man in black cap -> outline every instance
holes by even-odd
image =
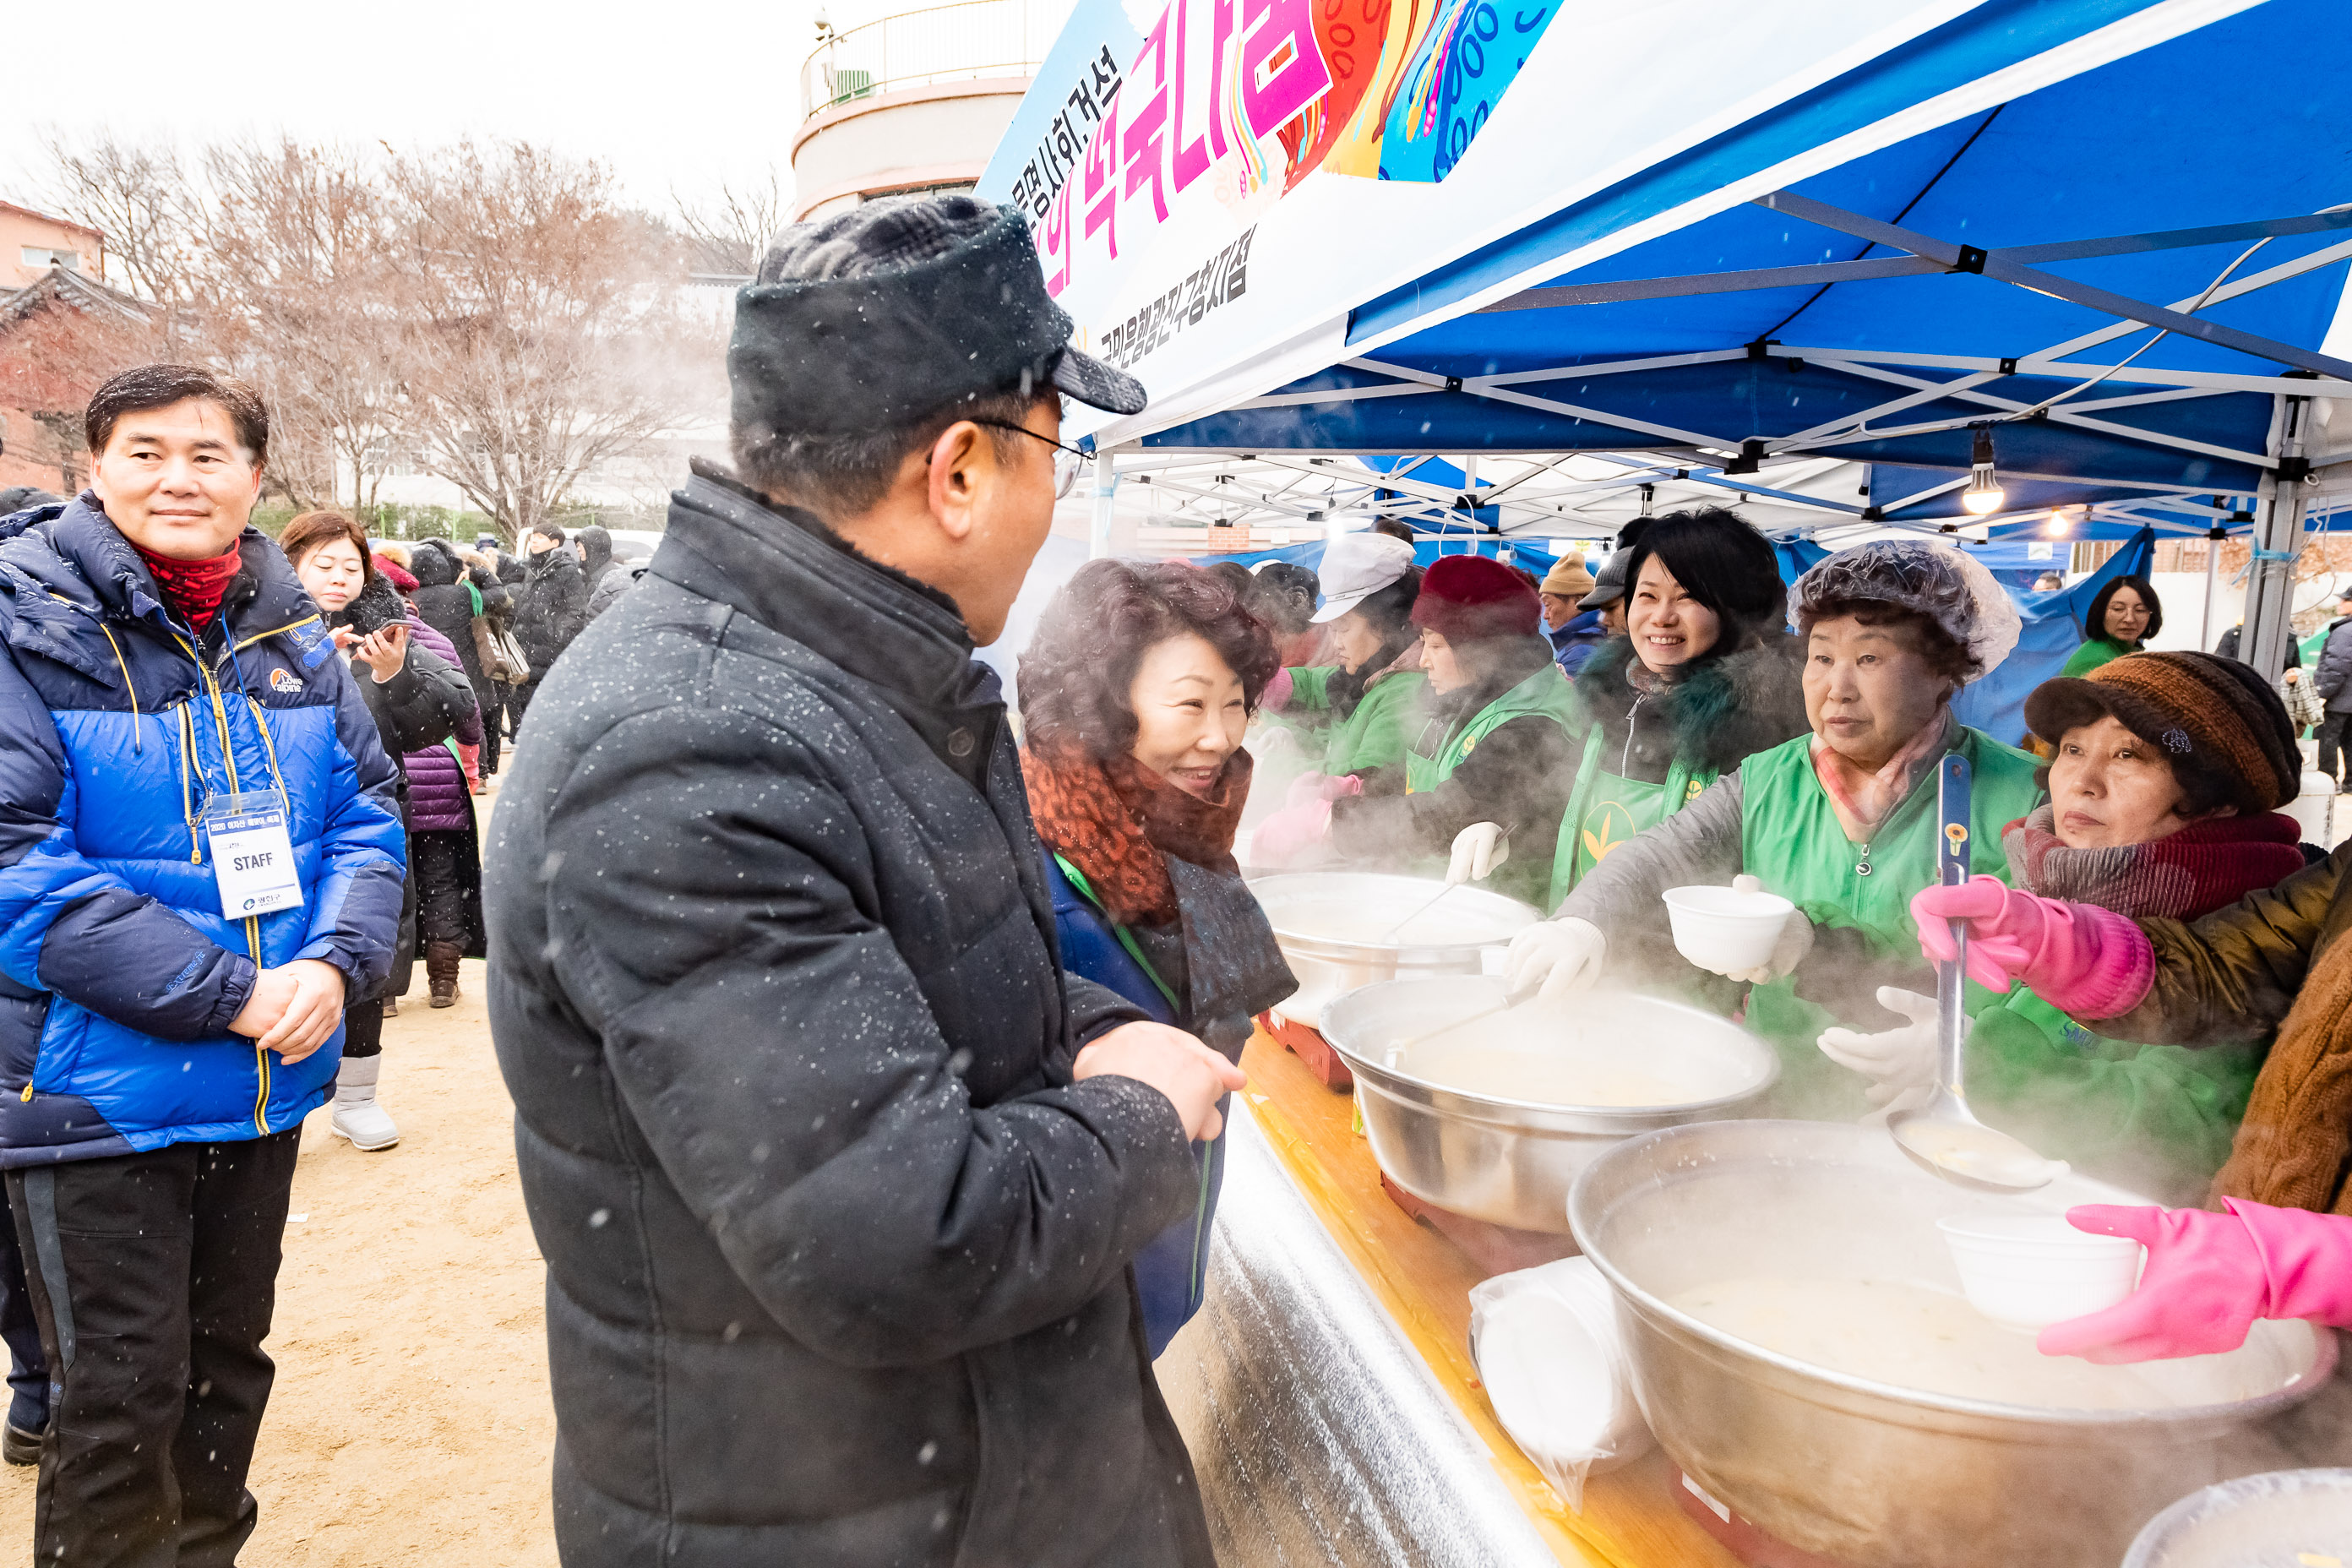
[[[532,741],[502,797],[488,868],[492,1027],[515,1101],[524,1196],[548,1266],[556,1532],[565,1564],[1208,1565],[1213,1557],[1190,1464],[1146,1363],[1128,1261],[1195,1201],[1191,1141],[1216,1131],[1216,1099],[1241,1079],[1220,1055],[1060,969],[1040,854],[994,679],[969,656],[995,637],[1051,521],[1062,395],[1124,414],[1141,410],[1141,386],[1072,349],[1018,214],[957,196],[886,200],[783,232],[739,300],[730,355],[735,472],[698,464],[642,584],[593,624],[537,697]]]
[[[1633,551],[1621,543],[1595,575],[1593,587],[1575,603],[1578,612],[1599,614],[1598,626],[1605,638],[1625,636],[1625,567]]]

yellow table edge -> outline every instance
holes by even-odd
[[[1482,1388],[1467,1347],[1443,1325],[1432,1321],[1414,1299],[1417,1293],[1395,1275],[1388,1255],[1367,1241],[1357,1221],[1354,1201],[1333,1182],[1313,1147],[1269,1097],[1251,1093],[1248,1110],[1318,1216],[1486,1447],[1494,1468],[1557,1558],[1579,1568],[1643,1568],[1585,1524],[1501,1427]]]

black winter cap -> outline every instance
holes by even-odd
[[[1013,206],[994,207],[966,195],[888,198],[782,231],[761,263],[756,281],[740,290],[728,358],[735,426],[789,435],[846,435],[906,425],[984,396],[1049,384],[1089,405],[1125,416],[1141,412],[1147,400],[1139,382],[1069,346],[1073,322],[1048,295],[1025,219]]]

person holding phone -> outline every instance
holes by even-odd
[[[443,742],[480,732],[471,687],[453,658],[437,653],[421,639],[432,635],[410,612],[378,565],[361,524],[340,511],[313,511],[289,521],[279,541],[300,582],[326,616],[335,647],[348,654],[384,749],[396,759],[401,817],[410,839],[399,939],[393,964],[381,993],[353,997],[346,1009],[346,1040],[331,1126],[362,1152],[386,1151],[400,1141],[397,1124],[378,1100],[383,1016],[409,984],[422,920],[430,974],[445,973],[448,993],[454,999],[458,958],[468,942],[462,890],[471,871],[475,932],[479,932],[478,852],[473,850],[470,801],[460,764]],[[419,829],[448,825],[437,816],[420,823],[419,811],[447,813],[452,794],[457,798],[468,860]]]

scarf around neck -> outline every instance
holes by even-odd
[[[200,560],[182,560],[156,554],[133,542],[132,547],[148,568],[165,605],[184,619],[193,631],[202,636],[212,622],[227,590],[241,567],[240,551],[234,543],[224,555]]]
[[[2199,821],[2166,837],[2123,847],[2082,849],[2066,847],[2054,832],[2054,806],[2046,804],[2003,830],[2002,846],[2017,886],[2042,897],[2089,903],[2134,919],[2195,920],[2284,879],[2304,868],[2299,826],[2279,813]]]
[[[1080,753],[1057,754],[1033,750],[1023,755],[1024,777],[1036,828],[1046,846],[1078,868],[1110,920],[1120,925],[1165,925],[1178,919],[1180,911],[1166,860],[1170,857],[1229,875],[1239,875],[1232,848],[1252,776],[1253,762],[1246,750],[1234,752],[1209,797],[1195,796],[1123,755],[1106,763]]]
[[[1850,842],[1867,843],[1877,827],[1908,795],[1920,774],[1939,760],[1948,748],[1958,726],[1948,706],[1938,719],[1931,720],[1883,766],[1852,784],[1838,754],[1818,732],[1810,742],[1810,755],[1815,774]]]

